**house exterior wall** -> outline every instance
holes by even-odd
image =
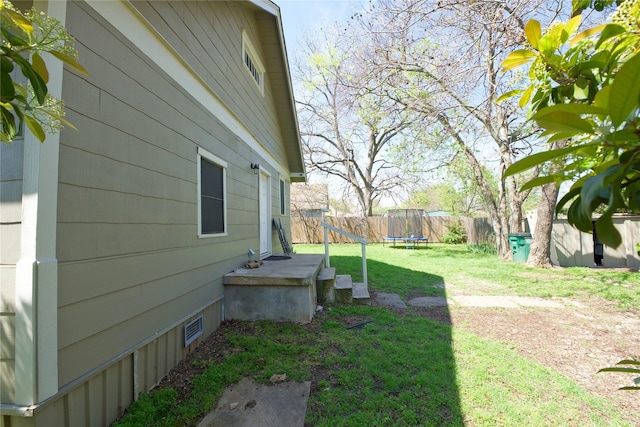
[[[23,140],[21,139],[11,144],[0,144],[0,239],[1,243],[0,248],[0,377],[3,383],[13,384],[15,377],[15,287],[16,267],[20,254],[22,212]],[[15,391],[13,387],[0,387],[0,402],[14,403]]]
[[[283,161],[286,157],[276,115],[275,101],[271,87],[273,70],[267,69],[265,74],[264,95],[259,94],[258,88],[242,62],[242,33],[244,29],[260,55],[262,61],[266,63],[259,30],[259,24],[255,17],[258,12],[248,2],[244,5],[232,2],[197,2],[142,1],[133,3],[136,8],[181,55],[188,64],[238,117],[265,147],[271,153]]]
[[[60,137],[57,192],[57,364],[58,394],[30,409],[2,410],[0,425],[109,425],[140,392],[149,390],[203,338],[184,348],[183,324],[199,315],[204,315],[204,337],[216,330],[224,316],[223,275],[246,262],[248,248],[258,248],[258,179],[249,166],[256,162],[271,175],[271,216],[280,216],[279,176],[289,177],[287,154],[284,148],[274,96],[268,76],[262,96],[242,66],[242,29],[254,38],[254,46],[259,47],[257,8],[222,2],[119,2],[90,1],[66,3],[66,26],[76,39],[76,47],[89,76],[65,70],[62,88],[68,119],[79,131],[64,130]],[[226,161],[227,234],[221,236],[198,238],[198,184],[197,163],[199,147]],[[2,342],[0,362],[3,382],[12,378],[12,305],[0,300],[0,326],[8,332]],[[0,254],[3,278],[12,276],[11,255]],[[3,219],[0,228],[3,237],[21,233]],[[13,403],[12,395],[2,396],[2,403]],[[277,237],[272,233],[272,245],[276,252]],[[281,218],[288,228],[288,214]]]

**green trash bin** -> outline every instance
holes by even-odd
[[[508,235],[512,253],[512,261],[517,262],[526,262],[528,258],[530,250],[530,246],[532,239],[531,233],[514,233]]]

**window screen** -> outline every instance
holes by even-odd
[[[216,234],[225,233],[224,208],[224,168],[201,157],[201,234]]]

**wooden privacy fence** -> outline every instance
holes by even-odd
[[[383,242],[383,237],[387,237],[388,223],[388,218],[379,216],[366,218],[354,217],[308,217],[292,214],[291,223],[292,243],[323,243],[323,229],[321,225],[323,221],[335,227],[357,236],[363,236],[368,242]],[[448,230],[448,226],[452,224],[461,224],[466,232],[468,243],[472,244],[495,243],[495,237],[493,229],[488,218],[450,217],[422,217],[422,235],[429,238],[429,242],[440,243]],[[351,239],[329,230],[329,243],[353,243]]]

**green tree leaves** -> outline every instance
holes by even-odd
[[[604,368],[599,370],[598,373],[603,372],[614,372],[625,373],[640,374],[640,361],[636,360],[628,359],[627,360],[623,360],[617,363],[616,367]],[[634,386],[619,387],[619,390],[640,390],[640,376],[633,379]],[[628,366],[630,367],[623,367]]]
[[[0,4],[0,113],[1,126],[0,140],[8,143],[15,139],[23,124],[42,142],[46,139],[45,129],[55,131],[61,129],[63,124],[73,127],[63,118],[64,112],[62,103],[51,96],[48,91],[49,72],[40,52],[48,52],[81,74],[88,74],[77,60],[72,38],[59,21],[45,16],[34,10],[24,13],[19,12],[9,1],[3,0]],[[26,82],[25,84],[14,73],[16,64]]]
[[[584,232],[592,232],[594,212],[598,211],[602,214],[594,221],[599,238],[607,245],[615,247],[621,243],[621,238],[613,225],[612,214],[622,211],[640,212],[640,53],[640,33],[636,24],[640,18],[640,0],[627,0],[619,5],[612,18],[614,22],[597,26],[583,31],[574,36],[580,20],[578,15],[565,23],[554,24],[546,33],[538,34],[539,22],[529,22],[524,32],[532,48],[511,53],[502,64],[504,72],[529,63],[530,85],[521,93],[520,105],[530,105],[530,117],[544,130],[543,134],[550,142],[565,139],[570,142],[567,148],[534,154],[515,163],[506,170],[505,177],[550,162],[559,162],[563,165],[562,174],[546,175],[525,184],[524,189],[551,182],[574,181],[570,191],[558,204],[557,211],[568,203],[568,221]],[[593,7],[593,2],[574,1],[574,8]],[[502,97],[515,96],[518,92],[512,92]],[[611,1],[602,1],[601,7],[608,5]]]
[[[640,54],[635,54],[623,64],[617,73],[616,77],[611,86],[609,97],[609,109],[613,126],[617,128],[635,111],[638,109],[640,96]],[[633,116],[629,119],[633,120]]]

